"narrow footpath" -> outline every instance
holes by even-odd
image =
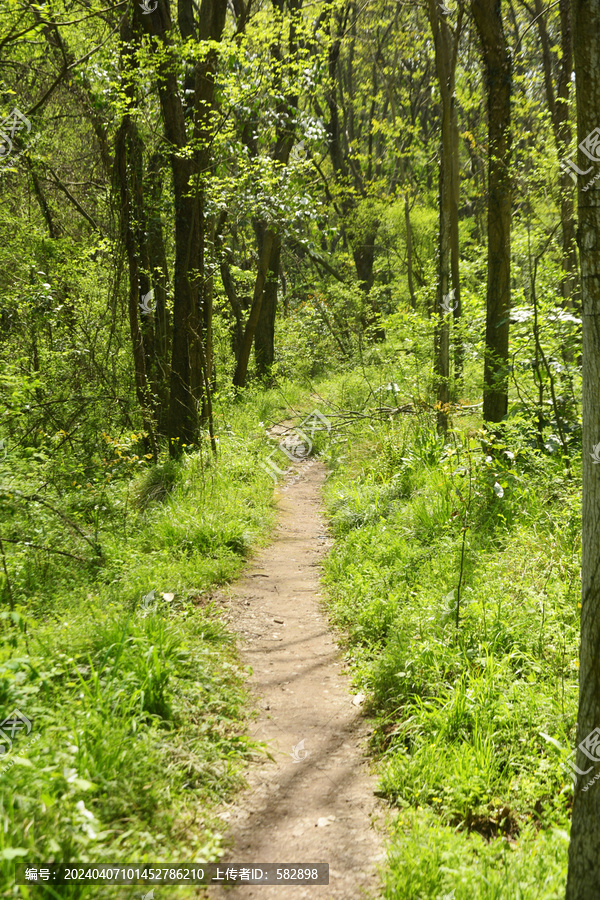
[[[320,489],[326,476],[322,463],[313,460],[297,465],[298,476],[277,489],[278,523],[272,544],[258,555],[246,576],[228,590],[224,603],[231,626],[240,636],[243,663],[252,668],[251,686],[260,714],[251,724],[252,737],[266,743],[273,758],[253,765],[247,775],[250,786],[223,815],[229,826],[229,851],[223,863],[329,863],[329,885],[212,887],[208,891],[211,900],[268,898],[274,900],[308,898],[321,900],[359,900],[381,896],[377,867],[383,863],[382,812],[374,795],[375,785],[365,754],[368,726],[360,711],[361,696],[353,696],[348,676],[343,672],[344,662],[321,607],[320,566],[328,541],[321,513]]]

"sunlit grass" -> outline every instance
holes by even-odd
[[[434,415],[405,414],[386,421],[357,421],[340,440],[326,494],[335,544],[326,566],[330,615],[341,630],[357,686],[367,693],[367,710],[376,717],[372,748],[378,760],[381,794],[398,812],[391,834],[385,876],[387,898],[469,898],[557,898],[564,894],[572,787],[562,765],[575,736],[579,613],[579,502],[576,478],[570,481],[559,457],[539,454],[517,421],[507,427],[494,457],[485,457],[475,420],[460,416],[446,442],[436,435]],[[541,732],[556,737],[564,752],[543,738]]]

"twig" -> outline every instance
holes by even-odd
[[[60,511],[47,501],[36,494],[27,495],[20,491],[15,489],[5,488],[0,485],[0,492],[11,495],[15,495],[27,501],[33,502],[37,502],[48,508],[58,516],[65,522],[89,544],[98,556],[102,556],[102,552],[100,546],[92,539],[75,523]]]
[[[23,544],[29,547],[51,553],[59,554],[73,559],[80,562],[89,563],[90,560],[70,553],[66,551],[59,550],[36,544],[26,539],[10,539],[5,537],[0,539],[0,551],[3,557],[3,565],[7,579],[8,581],[8,575],[6,571],[6,563],[4,557],[4,551],[1,544],[5,541],[10,543]],[[13,603],[11,598],[11,610],[13,607]]]
[[[6,562],[6,558],[2,539],[0,537],[0,552],[2,556],[2,560],[5,577],[6,577],[9,601],[11,611],[14,610],[14,599],[12,591],[12,588]]]

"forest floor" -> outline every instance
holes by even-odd
[[[329,543],[321,513],[321,489],[326,476],[324,464],[313,460],[297,465],[297,474],[276,489],[278,521],[272,544],[257,555],[245,577],[219,598],[231,628],[240,635],[242,661],[251,668],[250,689],[257,698],[258,716],[251,722],[251,737],[266,744],[270,757],[252,766],[247,775],[249,788],[220,816],[229,822],[228,851],[222,864],[279,863],[329,863],[329,886],[243,886],[244,899],[268,896],[274,900],[308,897],[349,900],[380,895],[377,865],[383,862],[382,811],[374,795],[375,778],[369,771],[365,748],[369,727],[361,712],[362,695],[353,696],[341,653],[322,608],[320,589],[320,564]],[[239,888],[210,888],[210,898],[236,897]]]

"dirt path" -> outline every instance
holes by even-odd
[[[267,743],[274,760],[256,764],[247,775],[250,787],[226,813],[232,844],[224,863],[330,863],[329,886],[250,886],[208,889],[210,898],[248,898],[348,900],[380,896],[376,867],[383,859],[382,843],[375,825],[381,814],[374,796],[375,780],[369,773],[364,751],[367,727],[359,709],[360,696],[353,698],[340,654],[320,606],[319,566],[328,542],[320,512],[320,488],[326,475],[322,463],[311,461],[298,466],[299,480],[278,489],[279,521],[272,545],[258,555],[246,577],[231,588],[225,604],[232,627],[242,636],[242,660],[253,669],[250,687],[258,698],[259,716],[252,724],[252,737]]]

